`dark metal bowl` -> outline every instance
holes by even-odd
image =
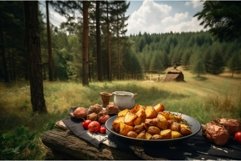
[[[190,127],[192,132],[190,135],[183,136],[179,138],[165,139],[150,140],[144,139],[133,138],[122,135],[116,132],[112,129],[112,123],[115,119],[118,116],[113,116],[108,119],[105,124],[105,125],[107,129],[110,133],[111,134],[115,135],[116,137],[120,139],[124,139],[124,140],[138,143],[142,142],[147,143],[162,143],[177,142],[182,141],[191,137],[195,135],[200,131],[201,127],[200,123],[195,119],[187,115],[175,112],[170,112],[172,113],[181,116],[183,120],[185,120]]]

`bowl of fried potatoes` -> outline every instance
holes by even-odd
[[[150,142],[165,142],[181,140],[186,139],[196,134],[200,131],[201,127],[200,123],[195,119],[187,115],[175,112],[166,111],[163,104],[160,103],[154,106],[144,106],[137,104],[131,109],[125,109],[119,112],[117,115],[110,118],[106,121],[105,125],[108,131],[118,137],[131,140],[143,141]]]

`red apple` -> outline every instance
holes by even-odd
[[[97,121],[91,121],[88,126],[88,131],[92,133],[96,133],[99,132],[101,124],[100,126],[100,123]]]
[[[90,124],[91,120],[84,120],[86,121],[82,122],[82,124],[84,128],[84,129],[88,129],[88,125]]]
[[[103,126],[101,126],[100,129],[100,133],[102,134],[106,134],[106,128]]]
[[[104,124],[110,117],[109,115],[102,115],[104,116],[100,116],[98,120],[100,123],[100,124]]]

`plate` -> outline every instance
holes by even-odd
[[[128,141],[149,142],[172,142],[184,140],[189,138],[195,135],[200,131],[201,127],[200,123],[195,119],[194,118],[187,115],[175,112],[170,112],[172,113],[181,116],[183,120],[185,120],[190,127],[192,132],[190,135],[187,135],[179,138],[165,139],[151,140],[135,138],[128,137],[120,134],[116,132],[112,129],[112,122],[114,121],[117,116],[118,115],[110,117],[106,122],[105,125],[108,131],[112,134],[120,138],[130,140]]]

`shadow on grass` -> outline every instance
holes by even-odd
[[[201,76],[197,76],[193,77],[195,80],[200,81],[204,81],[208,79],[207,77]]]
[[[14,109],[16,110],[12,112],[9,111],[0,104],[1,109],[0,116],[0,123],[1,121],[0,128],[0,132],[5,132],[10,130],[14,130],[16,128],[21,126],[25,126],[32,130],[39,132],[41,132],[53,128],[56,121],[61,119],[65,116],[67,115],[67,111],[62,112],[58,112],[43,114],[35,114],[30,111],[22,111],[18,109]]]
[[[145,88],[136,84],[132,83],[128,83],[123,85],[122,84],[116,85],[111,85],[105,84],[102,86],[91,84],[89,87],[92,91],[89,95],[88,97],[90,97],[94,98],[90,101],[96,101],[96,98],[98,98],[101,91],[113,92],[116,91],[128,91],[133,93],[137,93],[136,100],[137,103],[145,105],[153,105],[160,102],[165,99],[182,99],[188,97],[190,97],[186,95],[173,93],[158,89],[154,87],[149,88]]]
[[[236,76],[235,74],[233,77],[228,75],[219,75],[219,77],[230,79],[239,80],[241,80],[241,76],[239,75]]]

